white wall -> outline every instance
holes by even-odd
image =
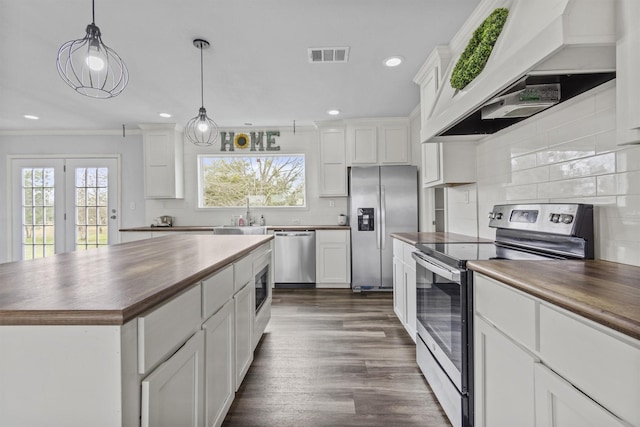
[[[319,167],[319,138],[317,129],[311,127],[297,128],[295,135],[291,129],[274,128],[259,129],[225,129],[236,134],[270,130],[280,130],[280,136],[276,138],[276,144],[282,148],[277,152],[264,152],[268,154],[304,154],[306,162],[306,186],[307,206],[303,208],[251,208],[252,216],[264,215],[267,225],[292,225],[296,219],[303,225],[336,225],[339,213],[347,214],[347,197],[322,198],[318,197]],[[245,215],[246,208],[219,208],[199,209],[197,199],[197,154],[220,154],[220,143],[210,147],[197,147],[185,139],[184,146],[185,198],[180,200],[146,200],[146,216],[144,222],[136,225],[150,225],[155,217],[162,215],[170,215],[175,217],[175,225],[226,225],[230,223],[231,215]],[[261,153],[236,149],[235,154],[258,154]]]
[[[573,202],[595,204],[596,228],[596,258],[640,266],[640,146],[616,146],[615,80],[480,141],[477,150],[477,184],[447,189],[448,231],[493,238],[496,234],[488,226],[487,214],[495,204],[537,202]],[[471,200],[477,199],[477,203],[463,204],[467,192]],[[477,228],[472,227],[476,217],[479,224]]]
[[[7,159],[11,155],[58,156],[73,155],[120,155],[121,163],[121,186],[122,190],[120,220],[121,227],[131,227],[141,225],[145,217],[144,208],[143,171],[142,135],[138,132],[127,135],[124,139],[121,135],[77,135],[14,135],[8,134],[0,135],[0,157],[2,164],[0,175],[3,185],[0,186],[0,262],[10,261],[10,255],[8,238],[11,224],[11,215],[9,203],[11,196],[9,186],[10,165]]]

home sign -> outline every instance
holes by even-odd
[[[220,132],[220,151],[224,152],[227,151],[233,152],[236,148],[242,150],[249,149],[249,151],[280,151],[280,146],[276,144],[275,138],[280,136],[280,131],[261,131],[259,132],[249,132],[250,137],[244,133],[235,134],[234,132]],[[266,147],[265,144],[265,133],[266,135]]]

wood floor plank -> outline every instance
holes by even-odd
[[[275,289],[273,295],[272,318],[256,350],[253,363],[223,424],[228,427],[272,427],[401,426],[451,427],[447,418],[421,373],[415,361],[415,345],[393,313],[391,293],[354,293],[349,290],[311,289]]]

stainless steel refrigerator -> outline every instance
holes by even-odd
[[[349,179],[349,206],[351,230],[352,272],[352,288],[355,292],[372,290],[391,291],[393,287],[393,244],[390,234],[397,232],[416,232],[418,228],[418,182],[417,168],[413,166],[382,166],[378,167],[351,167]]]

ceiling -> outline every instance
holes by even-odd
[[[56,56],[59,47],[66,41],[83,37],[86,25],[91,22],[91,2],[87,0],[0,0],[0,131],[97,130],[136,128],[138,123],[185,123],[199,112],[200,103],[200,54],[191,42],[195,38],[205,38],[212,46],[204,52],[204,103],[208,113],[221,127],[270,126],[310,125],[314,122],[335,119],[327,114],[328,109],[341,109],[338,119],[365,117],[406,117],[419,104],[419,89],[411,80],[435,45],[448,43],[479,2],[472,0],[96,0],[95,22],[102,32],[103,41],[124,59],[130,74],[129,86],[118,97],[104,100],[92,99],[78,94],[63,82],[56,71]],[[308,47],[334,47],[347,46],[351,49],[348,63],[309,64]],[[406,59],[399,67],[386,68],[381,61],[391,55],[400,55]],[[159,112],[172,113],[171,119],[158,117]],[[24,114],[39,116],[40,120],[26,120]]]

